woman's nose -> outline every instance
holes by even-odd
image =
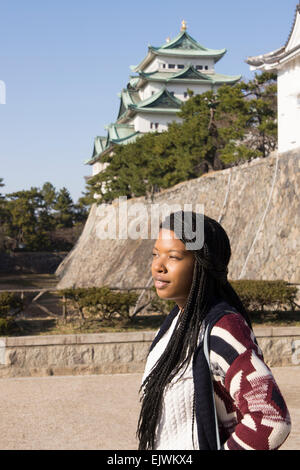
[[[158,259],[153,262],[153,267],[154,271],[161,272],[165,272],[167,271],[166,267],[161,259]]]

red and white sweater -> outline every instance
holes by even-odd
[[[210,348],[210,358],[221,441],[225,450],[274,450],[279,448],[289,435],[291,428],[291,420],[287,407],[273,376],[271,371],[264,361],[262,352],[256,343],[254,335],[241,314],[233,313],[224,316],[215,324],[211,331]]]
[[[276,383],[271,371],[263,360],[263,355],[257,343],[253,332],[239,313],[229,313],[221,317],[211,329],[210,340],[210,362],[222,449],[227,450],[274,450],[279,448],[289,435],[291,427],[290,416],[284,400]],[[166,388],[164,392],[161,417],[157,427],[155,449],[199,449],[197,439],[197,428],[194,424],[193,413],[194,385],[193,374],[201,374],[201,371],[193,370],[190,363],[183,375],[179,373]],[[172,334],[178,319],[176,314],[168,329],[150,352],[148,357],[143,380],[149,373],[164,350]]]

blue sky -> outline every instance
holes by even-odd
[[[182,18],[186,20],[189,34],[206,47],[218,49],[227,48],[227,54],[216,66],[216,72],[231,74],[241,74],[247,79],[253,76],[244,60],[249,56],[272,51],[285,44],[291,28],[298,0],[216,0],[212,1],[192,0],[153,0],[147,3],[135,0],[122,1],[82,0],[0,0],[0,79],[6,84],[6,104],[0,104],[0,177],[4,178],[5,187],[2,192],[7,193],[36,186],[40,187],[48,180],[58,189],[66,186],[76,202],[85,188],[84,176],[91,174],[91,167],[83,164],[92,155],[94,136],[105,135],[104,126],[115,121],[119,104],[118,93],[126,85],[131,72],[128,66],[138,64],[146,54],[148,44],[156,46],[163,44],[168,36],[175,37],[179,32]]]

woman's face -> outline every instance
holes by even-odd
[[[176,237],[173,231],[165,229],[161,229],[158,237],[153,248],[152,276],[157,293],[160,298],[175,301],[180,308],[184,306],[189,293],[193,277],[194,255],[192,252],[186,250],[184,243]]]

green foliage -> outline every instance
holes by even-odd
[[[255,74],[255,78],[247,83],[242,82],[243,91],[249,107],[249,116],[248,127],[250,134],[250,147],[257,149],[264,158],[272,151],[275,150],[277,142],[277,77],[275,73],[265,72],[261,74]]]
[[[19,296],[13,293],[5,292],[1,292],[0,295],[0,317],[6,317],[6,316],[14,311],[20,311],[23,307],[23,303]]]
[[[69,192],[64,186],[58,193],[56,197],[56,200],[53,206],[54,210],[56,210],[56,216],[57,228],[69,227],[73,227],[74,212],[74,208],[72,199]]]
[[[23,307],[23,301],[15,294],[7,292],[1,292],[0,295],[0,335],[4,335],[3,336],[11,334],[15,329],[16,323],[12,316],[13,315],[21,311]]]
[[[282,308],[285,310],[289,309],[294,310],[296,305],[297,288],[289,284],[288,282],[280,280],[276,281],[246,280],[241,280],[237,281],[231,281],[232,286],[240,297],[246,308],[253,311],[257,311],[258,310],[262,312],[266,309],[277,309]]]
[[[0,317],[0,335],[2,336],[6,336],[10,334],[14,331],[15,331],[15,325],[16,327],[15,321],[11,318],[4,318]]]
[[[127,292],[112,290],[106,286],[101,287],[65,289],[60,291],[60,296],[65,298],[69,303],[69,307],[79,314],[84,321],[86,315],[96,317],[102,320],[111,320],[117,318],[130,320],[130,308],[135,306],[138,298],[138,294],[134,290]],[[294,310],[297,306],[296,302],[297,288],[284,281],[266,281],[240,280],[238,281],[230,281],[231,285],[236,291],[246,308],[251,312],[275,311],[279,309],[290,310]],[[160,313],[166,316],[175,305],[175,301],[160,299],[156,293],[156,289],[152,286],[150,296],[150,301],[145,304],[147,311],[151,313]]]
[[[174,301],[161,299],[157,294],[155,287],[154,286],[150,289],[152,289],[154,295],[151,300],[150,307],[148,307],[148,311],[149,309],[153,312],[162,313],[160,314],[167,315],[173,309],[176,304]]]
[[[18,246],[22,245],[26,245],[33,250],[38,250],[39,246],[47,247],[46,227],[43,225],[44,217],[39,218],[39,213],[43,213],[43,203],[40,191],[36,188],[31,188],[30,190],[11,193],[7,195],[7,209],[10,215],[10,219],[7,225],[7,235],[16,240]]]
[[[0,178],[0,188],[5,186],[3,182],[3,178]],[[2,196],[0,192],[0,194],[0,199]]]
[[[273,313],[281,310],[290,311],[294,311],[299,307],[296,302],[297,292],[297,288],[282,280],[275,281],[251,280],[241,280],[237,281],[230,281],[230,283],[241,299],[246,309],[253,313],[263,316],[265,311],[270,311]],[[152,312],[157,312],[167,315],[175,305],[174,301],[160,299],[157,295],[154,287],[152,287],[153,293],[155,294],[149,307]]]
[[[111,290],[108,286],[102,286],[104,287],[80,288],[59,290],[59,295],[67,300],[69,307],[78,312],[82,320],[84,320],[86,315],[91,315],[100,319],[101,320],[111,320],[114,318],[118,317],[124,320],[129,320],[130,316],[130,308],[134,306],[138,298],[138,294],[134,292],[127,292]]]
[[[7,240],[7,235],[6,230],[7,224],[9,220],[9,213],[7,209],[7,206],[5,196],[3,196],[0,192],[0,251],[4,251],[6,246]],[[0,178],[0,188],[5,186],[3,182],[3,178]]]
[[[54,233],[58,230],[67,230],[84,223],[87,217],[88,208],[81,200],[75,205],[66,187],[56,192],[55,188],[50,182],[46,182],[41,189],[33,187],[29,190],[23,190],[8,194],[4,197],[0,196],[0,250],[5,250],[9,249],[16,250],[21,248],[30,251],[50,251],[54,249],[60,249],[64,250],[67,245],[69,250],[73,245],[69,246],[69,242],[64,241],[61,232],[57,238]],[[0,185],[3,186],[2,179],[0,179]]]
[[[53,208],[55,204],[57,195],[55,187],[49,182],[46,182],[42,187],[40,192],[42,197],[44,201],[45,207],[46,208],[49,213]]]
[[[151,197],[158,191],[175,185],[180,182],[195,178],[210,170],[219,170],[259,156],[266,156],[276,147],[277,137],[276,76],[268,73],[257,75],[252,81],[239,83],[233,86],[223,85],[215,93],[211,91],[198,95],[190,94],[190,99],[183,103],[178,115],[182,119],[181,123],[174,122],[170,124],[167,131],[160,133],[147,133],[140,137],[133,143],[114,147],[114,154],[103,157],[103,162],[109,163],[105,170],[90,178],[87,184],[86,197],[90,197],[95,193],[99,194],[98,203],[111,202],[119,196],[136,197],[142,196]]]

